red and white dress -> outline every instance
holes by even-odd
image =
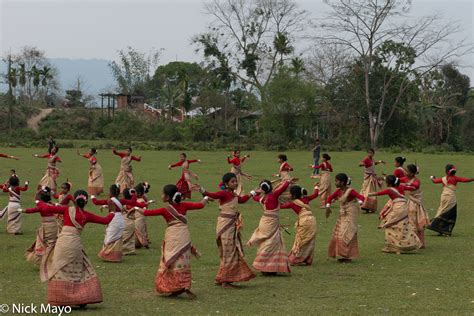
[[[196,174],[192,173],[189,169],[190,164],[198,162],[200,160],[184,160],[170,165],[171,168],[180,167],[182,167],[182,173],[181,177],[176,184],[177,187],[179,192],[181,193],[183,198],[191,199],[191,191],[193,186],[191,181],[191,177],[197,178]]]

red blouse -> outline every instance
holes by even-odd
[[[393,175],[400,179],[404,177],[406,177],[406,172],[403,170],[399,168],[396,168],[393,173]]]
[[[16,186],[18,187],[14,187],[12,190],[19,195],[21,194],[21,191],[26,191],[28,190],[28,186],[20,187],[22,186]],[[1,183],[0,188],[2,188],[3,192],[9,192],[9,187]]]
[[[171,169],[172,168],[176,167],[181,166],[183,165],[185,161],[180,161],[178,162],[170,165]],[[189,164],[198,162],[198,160],[186,160],[188,163]]]
[[[48,153],[40,155],[39,155],[36,157],[43,158],[48,158],[48,159],[52,157],[53,157],[53,155]],[[62,162],[61,158],[60,157],[56,155],[53,162]]]
[[[242,204],[246,202],[250,199],[250,195],[237,196],[236,194],[227,190],[220,190],[222,191],[214,192],[215,193],[209,192],[204,192],[203,194],[213,199],[217,199],[220,201],[220,205],[226,204],[227,203],[231,201],[236,197],[238,198],[238,203]]]
[[[285,162],[280,165],[280,172],[283,171],[289,172],[294,170],[293,167],[287,162]]]
[[[312,167],[315,169],[319,169],[323,171],[326,171],[333,172],[333,170],[332,165],[328,162],[323,162],[319,165],[315,166]]]
[[[109,207],[109,211],[119,212],[123,211],[111,200],[111,198],[107,199],[99,200],[94,197],[93,199],[92,197],[92,203],[95,205],[106,205]],[[132,195],[132,199],[118,199],[123,206],[125,206],[129,205],[135,207],[143,208],[147,207],[147,203],[138,202],[137,199],[136,194]]]
[[[474,180],[467,178],[455,176],[447,176],[447,180],[448,184],[454,185],[456,186],[458,182],[464,183],[468,182],[472,182]],[[442,178],[435,178],[431,181],[436,184],[443,183],[443,187],[444,185],[443,181],[442,183]]]
[[[376,196],[380,196],[387,195],[393,200],[401,196],[399,196],[399,195],[390,188],[383,190],[375,193]],[[397,187],[393,187],[400,195],[404,196],[406,190],[407,191],[414,191],[415,189],[414,187],[401,184]]]
[[[115,150],[113,150],[113,153],[121,158],[123,158],[129,155],[127,154],[129,153],[123,152],[119,152]],[[131,160],[140,161],[141,161],[141,158],[136,156],[131,155]]]
[[[68,210],[70,206],[54,206],[40,201],[35,208],[29,208],[24,211],[27,213],[31,213],[38,212],[46,214],[52,214],[46,216],[50,216],[53,214],[63,214],[64,226],[68,226],[75,227],[71,220]],[[114,216],[114,212],[110,212],[107,216],[103,217],[94,214],[76,207],[76,211],[75,220],[83,227],[88,223],[94,223],[107,225],[111,222]]]
[[[363,163],[365,168],[369,168],[370,167],[374,164],[373,159],[372,159],[367,156],[367,157],[364,158],[361,162]]]
[[[253,197],[254,200],[258,202],[263,203],[265,210],[273,210],[277,209],[279,205],[279,201],[278,199],[281,194],[287,189],[290,183],[291,182],[285,181],[280,187],[270,193],[266,194],[261,198],[259,193]]]
[[[55,194],[52,196],[56,199],[60,200],[60,204],[63,205],[69,205],[69,202],[74,202],[74,199],[72,195],[71,194],[67,194],[64,198],[63,194]]]
[[[416,190],[420,188],[421,184],[420,180],[418,178],[414,177],[412,182],[411,182],[410,186],[414,188],[414,190]],[[407,177],[404,177],[400,178],[401,183],[409,183],[411,180]]]
[[[335,200],[343,196],[344,192],[343,193],[341,189],[337,189],[336,191],[329,196],[326,202],[326,204],[330,204]],[[348,198],[347,199],[349,202],[355,199],[357,199],[361,201],[365,201],[365,197],[357,192],[357,191],[353,189],[349,194]]]
[[[182,203],[175,204],[171,204],[176,210],[178,213],[185,216],[188,210],[195,210],[204,208],[205,204],[201,202],[180,202]],[[175,219],[168,211],[166,208],[158,208],[160,209],[146,210],[144,211],[144,215],[147,216],[163,216],[166,221],[169,222]]]
[[[232,164],[236,166],[238,166],[245,161],[247,157],[244,156],[241,160],[239,157],[233,157],[231,160],[228,156],[227,159],[228,164]]]
[[[281,209],[290,209],[290,208],[297,214],[299,214],[301,211],[302,207],[294,203],[294,201],[290,201],[285,203],[280,206]],[[310,196],[305,196],[300,199],[303,203],[307,204],[311,201],[317,197],[318,197],[319,191],[318,189],[315,189],[313,194],[309,195]]]

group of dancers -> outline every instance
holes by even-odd
[[[216,239],[221,262],[214,282],[224,288],[234,288],[236,283],[248,281],[256,277],[254,270],[266,275],[291,272],[290,266],[302,265],[309,266],[313,263],[317,231],[317,223],[311,202],[319,197],[327,219],[332,214],[331,204],[339,200],[339,212],[329,245],[328,255],[342,263],[347,263],[358,257],[358,217],[362,210],[373,214],[377,209],[377,196],[388,195],[390,199],[380,212],[380,228],[385,230],[384,252],[401,254],[425,247],[424,229],[427,228],[450,237],[456,221],[457,207],[455,191],[458,182],[472,182],[474,178],[456,177],[456,167],[451,164],[446,165],[446,174],[441,178],[431,177],[432,182],[444,185],[440,206],[434,219],[430,221],[424,207],[418,166],[411,164],[405,167],[406,158],[396,157],[394,174],[377,176],[375,166],[386,162],[374,159],[375,152],[371,148],[359,165],[364,168],[364,181],[360,192],[351,187],[351,179],[343,172],[335,176],[336,191],[331,192],[333,168],[329,154],[323,154],[321,164],[308,166],[316,171],[311,177],[317,181],[311,193],[298,184],[298,180],[290,175],[293,170],[286,155],[278,155],[279,170],[274,180],[264,180],[246,195],[244,191],[244,180],[253,178],[242,171],[242,166],[250,156],[241,156],[240,150],[235,150],[227,160],[232,172],[224,173],[217,192],[210,192],[194,181],[200,178],[190,170],[190,165],[202,161],[188,159],[185,153],[180,154],[179,162],[168,165],[169,169],[181,166],[182,172],[178,183],[165,185],[161,192],[162,208],[151,209],[150,204],[155,202],[147,197],[151,186],[147,182],[135,183],[131,161],[141,161],[141,157],[132,155],[132,147],[122,152],[113,149],[113,153],[120,157],[120,170],[115,183],[110,186],[107,199],[96,198],[104,192],[104,177],[94,149],[85,154],[76,153],[89,160],[88,190],[77,190],[71,195],[72,184],[67,181],[57,188],[59,149],[55,144],[47,154],[33,156],[48,159],[46,173],[38,184],[35,207],[23,209],[21,205],[21,192],[28,190],[29,182],[22,186],[15,171],[1,188],[9,194],[9,204],[0,214],[7,219],[7,230],[9,234],[21,235],[21,214],[40,213],[41,221],[35,241],[26,253],[27,259],[40,267],[40,279],[48,283],[48,303],[54,305],[81,306],[102,302],[102,293],[98,277],[82,246],[81,233],[87,223],[107,225],[103,245],[98,255],[104,261],[121,262],[124,255],[134,254],[136,248],[148,248],[150,244],[145,217],[162,216],[167,224],[161,251],[161,258],[155,280],[156,292],[175,296],[185,293],[191,298],[197,297],[191,290],[190,256],[200,257],[200,253],[192,244],[186,215],[188,211],[203,209],[210,201],[219,201],[219,214],[216,227]],[[242,217],[238,206],[251,200],[259,203],[263,210],[259,225],[245,244],[241,238]],[[288,253],[281,233],[288,229],[280,224],[280,209],[292,209],[297,215],[294,244]],[[244,256],[244,246],[257,247],[257,253],[251,269]],[[88,202],[108,209],[108,216],[100,216],[85,210]],[[199,191],[203,197],[200,202],[190,202],[193,191]],[[0,157],[18,159],[8,154]]]

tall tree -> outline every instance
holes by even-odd
[[[427,74],[432,69],[472,49],[472,45],[466,41],[454,42],[450,38],[461,29],[456,23],[442,23],[441,17],[434,15],[418,18],[414,21],[402,19],[410,11],[411,0],[323,0],[330,6],[331,10],[327,17],[317,25],[315,38],[321,45],[342,45],[355,57],[362,62],[364,73],[364,83],[365,105],[367,110],[369,130],[371,145],[375,147],[384,128],[391,118],[395,110],[399,105],[399,101],[410,85],[410,78],[420,78]],[[386,57],[383,61],[387,73],[382,82],[373,82],[370,75],[377,60],[377,51]],[[399,91],[393,102],[386,104],[387,98],[386,94],[399,76],[402,71],[405,79],[399,85]],[[376,102],[372,99],[371,92],[374,85],[383,91],[385,95]],[[414,54],[414,61],[407,63],[407,53]]]
[[[293,0],[227,0],[223,1],[213,0],[205,4],[205,12],[215,19],[210,25],[207,32],[197,35],[193,41],[209,61],[217,61],[221,67],[229,70],[233,77],[237,78],[241,83],[256,89],[261,99],[265,101],[265,94],[267,86],[276,70],[294,51],[294,45],[295,35],[302,27],[306,14],[305,10],[300,10]]]
[[[159,61],[162,51],[153,49],[148,53],[140,52],[129,46],[124,50],[119,50],[118,53],[119,57],[117,61],[110,62],[109,66],[118,85],[118,89],[120,93],[129,94],[145,94],[146,86],[150,79]]]

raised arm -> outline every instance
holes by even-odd
[[[443,183],[442,178],[437,178],[434,176],[429,177],[431,178],[432,183],[436,184],[440,184]]]
[[[222,191],[214,192],[210,192],[204,191],[202,194],[216,200],[223,200],[225,199],[227,194],[226,193],[224,190],[220,190]]]
[[[91,200],[94,205],[108,205],[108,199],[99,200],[94,196],[92,196]]]
[[[238,196],[238,203],[241,204],[245,203],[253,196],[251,195],[244,195],[242,196]]]
[[[352,190],[350,193],[350,197],[351,195],[352,197],[357,199],[361,201],[365,201],[366,198],[358,192],[356,190]]]
[[[206,205],[205,202],[182,202],[179,204],[182,204],[186,209],[187,210],[194,210],[203,209],[205,206]]]
[[[168,167],[169,169],[174,168],[180,166],[184,165],[183,164],[183,162],[181,161],[178,162],[173,164],[170,164]]]
[[[44,154],[34,154],[33,157],[40,158],[49,158],[50,154],[48,153]]]
[[[468,178],[455,176],[456,181],[459,182],[467,183],[468,182],[473,182],[474,180],[474,178]]]
[[[290,184],[290,182],[288,181],[284,181],[283,184],[274,191],[274,195],[277,197],[278,197],[287,189]]]
[[[146,210],[143,212],[144,216],[162,216],[168,212],[166,208],[160,208],[158,209]]]
[[[56,206],[40,201],[39,203],[38,201],[37,208],[38,208],[40,212],[48,212],[58,214],[63,214],[68,211],[68,206]],[[29,208],[25,211],[28,212]]]
[[[390,195],[388,194],[392,191],[388,189],[384,189],[386,190],[382,190],[377,192],[369,193],[368,196],[377,196]]]
[[[326,206],[329,207],[332,202],[338,197],[340,193],[340,189],[338,189],[330,195],[327,199],[326,202]]]
[[[0,156],[1,158],[5,158],[19,160],[19,158],[11,155],[5,154],[1,154],[0,152]]]
[[[311,195],[307,196],[308,201],[310,201],[318,197],[319,193],[319,187],[316,187],[315,186],[314,191]]]
[[[131,160],[137,161],[140,162],[141,160],[141,156],[131,156]]]
[[[110,212],[107,216],[103,217],[97,215],[90,212],[83,210],[85,211],[83,211],[86,216],[87,223],[88,222],[93,223],[106,225],[110,223],[115,215],[114,212]]]
[[[122,158],[126,156],[127,156],[127,154],[123,152],[119,152],[114,148],[112,151],[114,152],[112,153],[118,156],[121,158]]]

